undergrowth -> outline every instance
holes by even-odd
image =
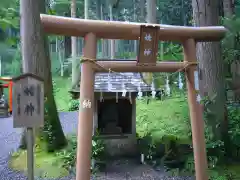
[[[147,104],[147,99],[139,100],[137,102],[137,119],[136,123],[138,142],[138,147],[141,153],[145,155],[147,162],[154,166],[161,165],[167,166],[171,175],[192,175],[195,173],[194,166],[194,160],[192,152],[191,131],[187,99],[185,95],[176,93],[171,96],[166,98],[162,101],[158,100],[151,100]],[[226,163],[221,156],[227,155],[224,151],[222,142],[210,139],[211,135],[209,129],[205,127],[205,134],[207,141],[208,162],[209,170],[209,175],[211,180],[235,180],[240,179],[240,175],[236,172],[240,171],[239,161],[240,139],[240,109],[238,108],[229,106],[228,108],[229,129],[228,133],[231,141],[231,145],[232,159],[237,160],[235,164],[231,162],[230,163]],[[60,162],[61,167],[70,171],[75,172],[76,154],[76,149],[77,145],[76,135],[68,136],[68,146],[64,149],[54,154]],[[54,82],[54,92],[58,106],[58,108],[70,111],[76,111],[79,107],[79,100],[71,100],[66,94],[67,93],[66,86],[63,90],[63,82],[60,78]],[[96,136],[92,142],[92,158],[100,161],[104,161],[104,143]],[[215,155],[209,151],[213,152],[217,149],[223,149],[223,153]],[[174,160],[178,160],[176,167],[172,166],[169,162],[173,162]],[[91,170],[94,172],[99,168],[97,166]],[[64,105],[60,104],[64,102]],[[59,88],[59,83],[61,84]]]
[[[76,160],[77,141],[76,135],[72,135],[68,136],[68,143],[69,141],[67,148],[58,152],[57,155],[61,160],[63,163],[63,167],[67,169],[71,172],[75,173],[76,169],[75,170]],[[102,161],[104,160],[105,150],[104,152],[105,148],[103,141],[100,139],[99,138],[97,133],[93,138],[92,141],[92,146],[91,159],[95,161],[96,162]],[[99,164],[95,163],[96,164],[92,164],[91,168],[92,172],[95,172],[99,170],[100,166]]]
[[[191,138],[191,132],[187,101],[186,96],[174,96],[163,101],[159,101],[151,100],[149,104],[146,103],[146,100],[138,101],[137,106],[137,128],[140,152],[145,155],[148,162],[156,165],[158,156],[160,156],[160,164],[165,165],[163,161],[177,159],[180,163],[183,158],[184,164],[176,168],[172,167],[168,168],[170,173],[173,175],[193,175],[195,172],[193,153]],[[205,130],[206,145],[208,158],[209,178],[212,180],[238,180],[240,175],[236,172],[240,169],[239,163],[233,163],[230,159],[230,162],[225,161],[231,157],[225,153],[224,146],[222,141],[212,139],[211,130],[207,127]],[[239,161],[240,139],[240,107],[233,107],[228,106],[229,134],[230,140],[231,152],[235,152],[231,156],[232,159]]]

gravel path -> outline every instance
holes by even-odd
[[[97,180],[125,180],[123,179],[130,180],[193,180],[193,178],[181,177],[168,177],[164,171],[154,171],[151,167],[144,165],[137,164],[133,162],[126,160],[119,160],[107,165],[106,172],[99,173],[95,176],[90,179]],[[9,153],[17,149],[19,144],[22,130],[20,129],[13,129],[13,125],[12,118],[0,118],[0,176],[0,180],[28,180],[22,173],[14,171],[8,168]],[[59,115],[65,134],[72,133],[76,132],[77,122],[77,112],[63,112],[58,114]],[[70,176],[68,177],[61,178],[57,180],[75,180],[74,176]],[[37,180],[42,180],[44,179],[37,178]]]

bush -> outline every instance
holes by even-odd
[[[65,168],[69,170],[70,170],[75,166],[76,162],[76,157],[77,143],[77,139],[75,135],[71,135],[73,136],[68,137],[68,146],[63,150],[56,154],[63,160],[64,168]]]
[[[105,155],[105,147],[104,142],[97,136],[99,135],[95,135],[92,140],[92,158],[97,161],[100,161],[104,159]]]
[[[240,156],[240,108],[238,107],[228,107],[228,123],[229,121],[228,128],[229,128],[228,130],[230,142],[229,144],[231,147],[231,154],[228,154],[232,157],[239,160]]]
[[[237,56],[238,58],[240,54],[240,43],[235,41],[239,38],[240,24],[240,18],[236,16],[233,17],[223,19],[223,25],[229,30],[226,35],[224,39],[222,41],[223,53],[222,53],[224,61],[230,64],[234,61],[235,61]]]
[[[211,168],[213,169],[209,169],[209,179],[212,180],[234,180],[238,179],[236,174],[229,171],[228,169],[224,168],[220,170],[219,169]]]
[[[79,100],[71,100],[69,104],[69,109],[67,110],[72,111],[78,111],[79,109]]]
[[[145,154],[143,155],[145,156],[147,161],[151,161],[156,154],[156,145],[150,133],[145,134],[143,137],[137,137],[138,139],[138,143],[139,149],[141,154]]]
[[[64,168],[68,169],[70,171],[74,169],[75,169],[76,159],[77,142],[77,138],[76,135],[73,135],[68,137],[68,147],[56,154],[63,160]],[[92,142],[92,151],[91,155],[92,159],[93,159],[97,161],[102,161],[104,157],[105,148],[103,142],[103,141],[98,138],[98,135],[97,135],[93,137]],[[92,171],[96,171],[97,166],[96,168],[92,168],[91,167]]]
[[[150,133],[153,139],[157,141],[162,139],[163,136],[173,136],[177,138],[182,141],[187,141],[192,142],[189,135],[190,129],[190,124],[188,112],[188,108],[187,101],[184,96],[180,97],[172,97],[163,101],[151,100],[149,104],[146,104],[146,100],[138,101],[137,104],[137,113],[136,126],[139,136],[143,137]]]
[[[229,132],[231,141],[233,145],[240,148],[240,108],[237,108],[229,107],[228,110],[229,127],[229,131],[227,132]]]
[[[56,83],[53,79],[52,81],[53,91],[53,95],[57,95],[56,94],[59,90],[59,88],[58,88]]]

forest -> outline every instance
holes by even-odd
[[[0,5],[0,77],[14,77],[27,72],[36,74],[44,79],[44,127],[35,130],[35,136],[36,176],[46,179],[59,179],[65,177],[72,180],[75,175],[76,152],[77,144],[76,127],[78,122],[74,122],[71,132],[66,132],[65,126],[77,120],[77,115],[71,116],[63,120],[61,113],[69,112],[74,113],[79,110],[79,100],[73,97],[72,91],[79,83],[81,60],[83,56],[84,39],[80,37],[57,36],[45,34],[41,26],[40,13],[76,18],[96,20],[163,24],[185,26],[224,26],[228,31],[225,37],[219,42],[200,42],[196,45],[199,75],[201,102],[204,108],[205,136],[209,179],[220,180],[236,180],[240,178],[240,70],[240,0],[234,0],[100,0],[39,0],[33,3],[33,0],[1,0]],[[195,172],[193,152],[191,127],[187,99],[187,93],[184,72],[175,72],[173,73],[152,73],[149,81],[153,82],[158,89],[162,89],[162,97],[153,99],[146,97],[136,100],[136,133],[138,152],[137,157],[139,160],[141,154],[145,156],[144,163],[156,171],[166,169],[164,176],[171,178],[176,177],[194,177]],[[97,46],[97,58],[108,59],[118,59],[125,60],[134,59],[138,56],[139,40],[98,39]],[[95,180],[107,165],[108,159],[105,152],[106,147],[98,132],[92,139],[92,159],[96,160],[96,165],[92,165],[92,175]],[[26,174],[26,131],[22,130],[19,134],[18,147],[16,151],[11,150],[11,156],[7,166],[14,171],[20,171]],[[157,61],[174,61],[178,62],[183,60],[183,50],[181,44],[174,42],[159,42],[159,49]],[[20,22],[33,23],[27,28],[20,27]],[[31,42],[31,46],[24,46],[23,41]],[[7,98],[8,90],[3,92]]]

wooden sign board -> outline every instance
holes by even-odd
[[[140,41],[139,48],[137,64],[151,64],[155,65],[156,64],[158,49],[158,37],[159,27],[150,26],[142,25],[140,28]]]
[[[25,128],[43,127],[44,123],[44,84],[43,80],[39,77],[33,74],[28,73],[22,75],[15,78],[13,78],[13,124],[14,128],[20,128],[27,127]]]

